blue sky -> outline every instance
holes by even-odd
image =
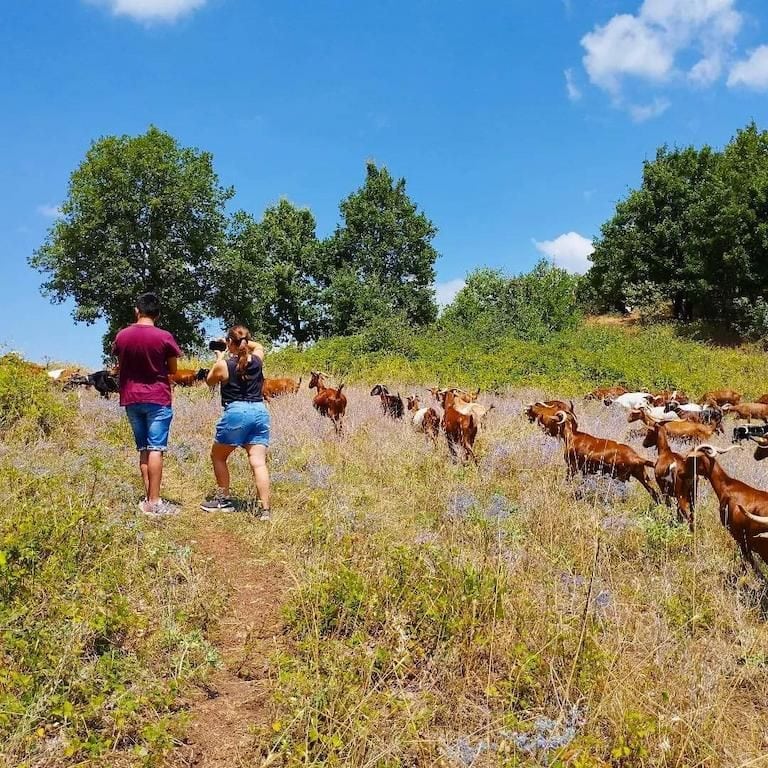
[[[662,143],[722,146],[749,119],[768,129],[768,8],[757,0],[554,0],[467,3],[456,0],[384,0],[374,3],[232,0],[27,0],[4,3],[0,15],[0,173],[0,260],[5,285],[0,306],[0,343],[33,357],[99,363],[101,326],[73,325],[68,306],[52,306],[39,292],[41,278],[25,260],[42,241],[66,192],[69,175],[94,139],[106,134],[140,133],[152,122],[188,145],[212,151],[221,182],[237,189],[232,205],[258,215],[282,196],[313,210],[321,237],[337,225],[339,201],[363,182],[365,160],[372,159],[407,179],[409,193],[437,225],[439,294],[447,298],[470,269],[486,264],[513,272],[525,271],[543,254],[572,269],[584,269],[590,242],[625,191],[639,182],[642,162]]]

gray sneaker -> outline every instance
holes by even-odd
[[[227,496],[218,488],[212,498],[200,504],[200,508],[204,511],[210,512],[223,511],[233,511],[235,507],[233,500]]]
[[[179,507],[167,501],[163,500],[155,503],[151,503],[144,498],[138,505],[140,511],[148,517],[155,519],[179,514]]]
[[[265,522],[270,522],[272,518],[271,517],[271,509],[261,509],[257,511],[255,516],[258,521]]]

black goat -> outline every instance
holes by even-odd
[[[391,395],[386,387],[381,384],[377,384],[372,388],[370,396],[380,396],[381,406],[384,413],[388,417],[399,419],[403,417],[404,413],[404,403],[399,393],[396,395]]]

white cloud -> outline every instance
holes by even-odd
[[[636,122],[640,123],[663,114],[670,106],[670,102],[666,99],[656,98],[652,103],[641,105],[633,104],[628,106],[628,110],[632,119]]]
[[[62,212],[60,206],[56,205],[46,204],[42,204],[37,207],[37,212],[41,215],[47,218],[58,218]]]
[[[751,89],[760,90],[768,89],[768,46],[764,45],[753,50],[747,58],[734,64],[728,76],[727,85],[733,87],[741,85]]]
[[[532,240],[538,251],[549,257],[555,265],[578,274],[582,274],[590,268],[591,264],[588,258],[594,251],[592,241],[575,232],[572,231],[561,235],[553,240],[545,241]]]
[[[583,64],[591,82],[610,94],[615,105],[627,108],[636,119],[649,119],[662,113],[669,104],[657,99],[652,108],[629,106],[623,92],[628,81],[655,87],[672,82],[686,82],[699,87],[710,85],[721,76],[725,55],[732,49],[744,17],[735,8],[736,0],[644,0],[635,14],[618,14],[583,37],[581,43],[585,52]],[[696,61],[687,71],[679,62],[683,59]]]
[[[136,20],[145,22],[162,21],[171,22],[203,6],[208,0],[89,0],[90,2],[108,7],[117,16],[127,16]]]
[[[584,66],[592,82],[615,95],[619,93],[623,77],[630,76],[661,81],[667,77],[674,61],[672,53],[665,45],[663,40],[640,18],[625,14],[615,16],[605,25],[584,36],[581,42],[586,51]]]
[[[571,101],[577,101],[581,98],[582,94],[575,81],[573,70],[569,68],[564,71],[564,73],[566,84],[566,89],[568,96]]]
[[[465,285],[465,279],[458,278],[444,282],[440,282],[435,284],[436,299],[438,306],[443,307],[451,303],[457,294]]]

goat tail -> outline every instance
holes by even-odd
[[[644,459],[643,462],[644,466],[653,468],[654,466],[655,468],[655,461],[650,459]]]
[[[341,394],[343,387],[344,389],[345,383],[342,382],[337,389],[337,394]]]

